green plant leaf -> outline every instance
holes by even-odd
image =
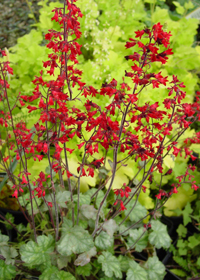
[[[62,235],[60,240],[57,244],[57,249],[60,254],[64,256],[69,256],[73,253],[77,254],[82,253],[88,251],[94,247],[93,239],[89,233],[81,227],[79,226],[75,226],[71,228],[67,228],[69,229],[64,231],[66,232],[63,234]]]
[[[158,258],[157,256],[152,256],[154,257],[149,257],[145,265],[148,269],[147,271],[148,275],[148,279],[152,279],[157,280],[164,279],[165,271],[165,267],[162,263]]]
[[[12,247],[4,246],[0,248],[1,253],[4,257],[5,259],[6,257],[6,264],[10,264],[14,265],[14,259],[17,255],[18,257],[18,253],[16,249]]]
[[[119,255],[118,259],[120,263],[121,271],[123,272],[127,272],[127,271],[129,268],[129,262],[128,264],[129,258],[128,257],[121,255]]]
[[[96,247],[93,247],[90,251],[86,252],[83,253],[79,255],[77,259],[75,260],[74,264],[77,266],[84,266],[88,263],[90,262],[91,257],[95,256],[97,254]]]
[[[49,254],[54,251],[54,239],[52,235],[47,236],[41,235],[43,236],[38,236],[37,241],[39,243],[33,242],[35,241],[30,241],[26,244],[22,245],[20,248],[21,259],[27,264],[31,266],[36,265],[44,264],[48,262],[50,259],[50,258]]]
[[[147,273],[144,268],[142,268],[139,264],[132,260],[130,260],[129,263],[129,267],[130,267],[127,272],[127,276],[126,280],[145,280],[149,279],[147,277]]]
[[[80,266],[76,268],[76,273],[79,275],[88,276],[92,275],[91,274],[92,267],[90,263],[87,264],[83,266]]]
[[[200,269],[200,256],[197,260],[196,264]]]
[[[11,163],[9,167],[10,172],[13,173],[15,170],[17,165],[17,161],[16,156],[15,157]],[[2,189],[8,179],[8,175],[6,175],[2,181],[0,183],[0,193]]]
[[[50,267],[49,267],[45,269],[41,275],[40,274],[39,280],[75,280],[75,278],[71,273],[63,271],[60,271],[54,266]]]
[[[62,230],[62,234],[65,234],[71,227],[72,229],[73,224],[71,220],[70,220],[65,217],[63,219]]]
[[[177,232],[180,238],[181,237],[185,237],[187,233],[187,228],[185,227],[181,224],[180,224],[177,230]]]
[[[178,276],[183,277],[187,276],[187,273],[184,271],[180,269],[170,269],[171,272]]]
[[[112,219],[111,219],[107,221],[106,221],[103,226],[103,229],[106,230],[106,231],[108,234],[109,235],[112,237],[116,230],[117,230],[118,226],[116,223],[116,221]]]
[[[176,7],[176,10],[178,14],[183,15],[185,11],[184,7],[181,6],[179,2],[175,1],[173,1],[173,3]]]
[[[5,218],[11,222],[13,225],[14,221],[14,216],[8,212],[7,211]],[[9,223],[5,221],[5,226],[6,224],[7,229],[12,229],[13,228]]]
[[[16,275],[17,274],[15,266],[9,264],[8,266],[5,262],[6,261],[0,260],[0,280],[4,280],[13,279]]]
[[[71,195],[69,191],[60,192],[62,191],[56,193],[56,201],[61,207],[66,208],[67,208],[67,206],[65,202],[69,201],[70,199],[70,195]]]
[[[144,233],[144,229],[142,228],[138,229],[137,231],[137,229],[131,230],[129,232],[130,237],[128,237],[128,244],[129,248],[132,248],[133,250],[133,245],[140,236]],[[148,241],[148,237],[147,233],[145,233],[140,240],[136,243],[135,247],[134,247],[137,252],[141,252],[142,250],[146,248]]]
[[[114,242],[114,238],[109,235],[105,232],[102,231],[95,239],[95,245],[102,250],[105,250],[110,247],[113,246]]]
[[[129,219],[133,222],[135,222],[139,220],[145,216],[147,212],[146,208],[143,206],[138,202],[137,202],[134,208],[131,213],[130,212]],[[127,215],[133,206],[135,202],[134,200],[131,200],[127,206],[126,205],[127,210],[125,210],[125,215]]]
[[[151,223],[151,227],[153,231],[149,234],[149,242],[153,245],[158,249],[162,248],[169,248],[171,243],[171,240],[167,232],[167,226],[163,224],[159,221],[157,220],[153,220]]]
[[[120,263],[118,259],[109,252],[103,252],[102,255],[100,255],[97,262],[102,264],[102,270],[104,271],[105,275],[109,277],[113,277],[113,275],[114,275],[119,278],[123,277],[122,276],[121,268],[120,267]]]
[[[82,215],[87,219],[91,219],[95,220],[96,218],[97,211],[94,207],[93,205],[83,204],[80,209]]]
[[[192,249],[200,244],[200,240],[196,239],[195,236],[190,236],[188,239],[189,243],[188,241],[188,247],[190,247]]]
[[[8,245],[9,237],[6,235],[4,235],[0,233],[0,246]]]
[[[183,223],[185,227],[188,223],[192,221],[192,220],[189,215],[193,212],[193,208],[192,210],[190,203],[188,202],[185,207],[186,208],[182,211],[183,217]]]
[[[65,267],[67,267],[68,263],[71,261],[71,257],[57,256],[56,254],[55,260],[56,258],[57,265],[59,270]]]

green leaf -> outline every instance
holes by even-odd
[[[118,226],[116,223],[116,221],[112,219],[111,219],[107,221],[106,221],[103,226],[103,229],[106,230],[106,231],[108,234],[109,235],[112,237],[115,231],[117,230]]]
[[[26,226],[24,226],[21,222],[18,226],[17,224],[16,227],[19,232],[26,231]]]
[[[123,272],[127,272],[127,271],[129,268],[129,262],[128,264],[129,258],[128,257],[121,255],[119,255],[118,259],[120,263],[121,271]]]
[[[97,254],[96,247],[93,247],[90,251],[86,252],[83,253],[79,255],[77,259],[75,260],[74,264],[77,266],[84,266],[88,263],[90,262],[91,257],[95,256]]]
[[[72,229],[73,224],[71,220],[70,220],[65,217],[63,219],[62,230],[62,234],[65,234],[71,227]]]
[[[102,231],[95,239],[95,245],[102,250],[105,250],[110,247],[113,246],[114,242],[114,238],[109,235],[105,232]]]
[[[10,264],[14,265],[14,259],[17,255],[18,256],[17,250],[15,248],[6,246],[4,246],[0,248],[1,253],[4,257],[5,259],[6,257],[6,264]]]
[[[129,263],[130,268],[129,268],[127,272],[127,276],[126,280],[145,280],[149,279],[147,277],[147,273],[144,268],[142,268],[139,264],[132,260],[130,260]]]
[[[8,266],[3,260],[0,260],[0,280],[4,280],[13,279],[16,275],[17,274],[16,269],[14,266],[9,264]]]
[[[97,262],[102,264],[102,270],[104,271],[105,275],[109,277],[113,277],[113,275],[114,275],[119,278],[122,278],[122,273],[120,267],[120,263],[118,259],[109,252],[103,252],[101,256],[100,255]]]
[[[83,266],[80,266],[76,268],[76,273],[79,275],[88,276],[92,275],[91,274],[92,267],[90,263],[87,264]]]
[[[9,238],[7,235],[4,235],[0,233],[0,246],[3,246],[8,244]]]
[[[200,256],[197,260],[196,265],[200,267]]]
[[[39,280],[75,280],[75,278],[71,273],[63,271],[60,271],[54,266],[50,267],[49,267],[45,269],[41,275],[40,274]]]
[[[69,191],[65,191],[63,192],[59,191],[61,192],[56,193],[56,201],[61,207],[66,208],[67,208],[67,206],[65,202],[69,201],[70,199],[70,195],[71,195]]]
[[[183,277],[187,276],[187,273],[185,271],[178,269],[170,269],[171,272],[178,276]]]
[[[130,237],[128,237],[128,244],[129,248],[132,248],[133,250],[133,245],[140,236],[144,233],[143,228],[139,228],[141,229],[136,230],[138,229],[131,230],[129,231]],[[147,231],[136,244],[135,247],[134,247],[137,252],[140,252],[147,247],[148,242],[148,238]]]
[[[190,236],[188,239],[189,243],[188,241],[188,247],[190,247],[192,249],[198,245],[200,244],[200,241],[199,240],[194,237],[196,236]]]
[[[185,227],[189,222],[190,222],[192,221],[189,215],[193,212],[193,208],[192,210],[190,203],[188,202],[186,206],[185,205],[185,209],[182,211],[183,217],[183,223]]]
[[[189,1],[185,3],[184,4],[185,9],[190,10],[188,9],[193,9],[194,7],[193,3],[191,2],[193,1]]]
[[[147,214],[147,211],[145,207],[143,206],[138,202],[137,202],[134,208],[130,214],[129,213],[129,218],[132,222],[136,222],[142,218]],[[133,206],[135,202],[134,200],[131,200],[127,206],[126,205],[127,210],[125,210],[125,215],[128,215],[129,212]]]
[[[14,216],[8,212],[7,212],[5,216],[5,218],[11,222],[13,225],[14,221]],[[8,229],[12,229],[13,228],[9,223],[5,221],[6,228]]]
[[[47,263],[50,259],[50,255],[49,254],[54,251],[54,239],[52,235],[47,236],[41,235],[43,236],[38,236],[37,241],[39,243],[33,242],[35,241],[30,241],[26,244],[23,244],[20,248],[21,259],[27,264],[32,266],[34,265],[38,265]]]
[[[177,230],[177,232],[180,238],[181,237],[185,237],[187,233],[187,228],[185,227],[181,224],[180,224]]]
[[[10,172],[13,173],[15,171],[17,164],[18,160],[17,162],[16,155],[15,157],[11,163],[9,167]],[[2,189],[8,179],[8,175],[6,175],[2,181],[0,183],[0,193]]]
[[[97,211],[94,207],[93,205],[82,204],[80,210],[82,215],[87,219],[91,219],[95,220],[96,218]]]
[[[153,220],[151,223],[151,227],[153,231],[149,234],[149,242],[153,245],[158,249],[162,248],[169,248],[171,243],[171,240],[167,232],[167,226],[163,224],[159,221],[157,220]]]
[[[65,267],[67,267],[68,263],[71,261],[71,257],[57,256],[56,257],[57,265],[59,270]]]
[[[77,254],[82,253],[88,251],[94,247],[94,245],[92,237],[88,232],[81,227],[79,226],[75,226],[71,228],[68,228],[68,230],[65,230],[64,235],[63,232],[60,240],[57,244],[57,249],[60,254],[64,256],[69,256],[73,253]]]
[[[185,11],[184,7],[181,6],[179,2],[175,1],[173,1],[173,3],[176,7],[176,12],[181,15],[183,15]]]
[[[147,271],[149,279],[157,280],[164,279],[165,273],[165,267],[162,263],[158,258],[157,256],[152,256],[154,257],[149,257],[145,265],[148,269]]]

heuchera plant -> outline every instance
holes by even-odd
[[[161,173],[161,184],[163,176],[173,173],[171,168],[163,175],[163,159],[168,155],[178,156],[181,152],[195,160],[187,147],[177,148],[178,139],[193,122],[200,119],[200,110],[198,99],[192,104],[182,102],[185,96],[184,85],[175,75],[170,83],[167,77],[163,77],[161,73],[151,73],[149,69],[153,62],[166,63],[169,55],[173,54],[169,44],[171,33],[165,31],[160,23],[153,25],[152,29],[145,28],[135,32],[135,39],[131,38],[124,47],[137,50],[124,58],[133,62],[131,69],[125,72],[124,82],[118,85],[116,80],[103,84],[99,91],[81,81],[81,71],[76,68],[77,56],[81,54],[81,46],[77,41],[81,35],[78,18],[84,16],[73,0],[66,0],[62,8],[55,8],[52,19],[60,25],[59,31],[51,30],[44,37],[49,41],[46,47],[52,50],[48,61],[43,62],[44,70],[51,76],[48,81],[43,80],[43,69],[33,81],[35,88],[31,96],[19,94],[14,107],[9,104],[7,73],[14,74],[8,61],[0,62],[1,101],[5,110],[1,111],[0,122],[1,126],[7,128],[12,127],[12,133],[8,128],[7,140],[7,154],[0,151],[1,163],[1,170],[6,172],[13,189],[13,197],[17,198],[21,209],[27,220],[28,226],[16,225],[10,217],[0,216],[6,223],[13,226],[18,234],[18,250],[9,245],[7,236],[0,234],[0,241],[2,242],[0,271],[3,279],[12,278],[26,267],[37,270],[41,279],[68,279],[104,279],[122,279],[124,271],[128,280],[133,279],[137,274],[143,279],[161,279],[165,274],[163,265],[154,254],[154,248],[169,247],[170,240],[166,233],[166,227],[156,220],[156,211],[161,208],[170,196],[178,191],[182,184],[189,181],[193,189],[198,189],[190,173],[196,168],[191,165],[177,179],[177,183],[172,185],[170,190],[164,190],[160,187],[156,197],[155,209],[149,213],[137,202],[140,192],[146,192],[145,180],[153,181],[154,172]],[[134,185],[124,185],[119,189],[115,189],[114,180],[117,169],[124,165],[129,157],[141,163],[137,174],[133,174]],[[146,103],[142,106],[137,105],[140,93],[149,87],[158,88],[163,85],[169,90],[168,98],[163,101],[159,110],[159,102],[152,104]],[[32,129],[28,129],[23,121],[15,124],[12,113],[19,101],[22,106],[27,106],[29,112],[39,112],[39,119]],[[30,158],[34,158],[35,162],[48,158],[48,164],[45,174],[42,170],[34,181],[30,181],[31,170],[26,168]],[[83,194],[80,191],[80,182],[86,176],[94,177],[94,172],[98,172],[100,178],[97,186]],[[77,170],[78,177],[68,163],[71,154],[78,151],[69,148],[69,142],[79,139],[77,149],[81,155]],[[134,261],[134,256],[129,252],[140,251],[146,248],[149,241],[149,261],[140,265]],[[105,171],[106,156],[109,149],[114,153],[111,161],[112,175],[108,177]],[[108,95],[111,101],[103,108],[93,101],[94,97],[101,99]],[[13,174],[13,166],[17,163],[21,166],[18,176]],[[131,79],[133,83],[132,89],[126,84],[125,79]],[[78,102],[83,104],[82,111],[75,106]],[[104,151],[105,156],[97,157],[100,149]],[[15,142],[10,141],[11,133],[15,134]],[[143,180],[135,180],[140,172]],[[123,160],[119,160],[119,154],[123,154]],[[1,49],[1,55],[6,56],[5,52]],[[142,136],[137,136],[140,129]],[[108,181],[110,185],[105,189]],[[146,223],[141,222],[145,219]]]

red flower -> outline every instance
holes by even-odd
[[[123,211],[128,209],[124,206],[122,199],[120,202],[120,211]]]

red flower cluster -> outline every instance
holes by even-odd
[[[126,185],[125,183],[123,186],[123,188],[115,190],[114,191],[114,192],[117,197],[120,196],[122,199],[123,197],[128,198],[129,196],[130,191],[131,193],[131,188],[127,186]],[[125,208],[123,200],[117,198],[115,202],[114,201],[114,205],[118,205],[119,202],[120,204],[120,209],[118,210],[123,211],[127,209]]]
[[[94,176],[94,169],[99,169],[106,157],[94,159],[94,153],[97,158],[100,150],[113,150],[113,161],[112,180],[114,177],[117,166],[123,162],[118,160],[118,153],[124,154],[124,159],[132,158],[138,160],[151,162],[150,170],[145,170],[144,181],[148,178],[151,183],[153,179],[153,171],[163,172],[163,159],[172,149],[172,153],[175,157],[182,153],[182,148],[177,148],[177,140],[194,120],[200,120],[200,108],[198,96],[194,104],[182,103],[185,97],[184,84],[174,76],[171,82],[160,73],[150,73],[149,69],[152,63],[157,62],[166,63],[169,55],[173,54],[169,44],[171,33],[163,31],[163,27],[159,22],[150,29],[146,28],[135,32],[135,39],[131,38],[125,45],[127,49],[132,48],[136,45],[140,50],[124,57],[128,60],[134,61],[130,71],[125,73],[125,78],[131,78],[133,85],[133,89],[123,81],[120,87],[115,79],[108,83],[103,84],[100,90],[87,85],[81,81],[82,72],[75,67],[78,62],[77,58],[81,53],[81,47],[76,40],[81,36],[79,20],[82,15],[81,11],[75,4],[76,0],[67,0],[62,8],[55,8],[52,19],[60,25],[61,31],[49,30],[45,37],[48,42],[47,47],[53,52],[48,55],[48,60],[42,63],[52,80],[44,81],[43,76],[43,71],[32,81],[35,86],[32,96],[19,94],[16,101],[24,107],[26,102],[29,113],[35,111],[39,112],[39,118],[32,131],[26,128],[26,124],[22,121],[15,126],[12,115],[13,108],[9,107],[8,92],[9,85],[6,79],[7,72],[13,74],[8,62],[0,62],[0,85],[1,89],[0,100],[6,102],[8,106],[8,112],[0,111],[0,125],[4,127],[12,126],[17,145],[10,143],[10,150],[15,149],[16,159],[21,162],[23,169],[19,176],[18,180],[9,173],[12,182],[15,182],[15,190],[13,195],[17,197],[18,193],[24,186],[28,186],[32,199],[32,193],[27,165],[28,159],[41,160],[46,157],[49,163],[51,187],[47,183],[47,178],[42,171],[34,182],[36,196],[44,197],[47,189],[55,194],[52,172],[57,172],[62,183],[64,174],[68,180],[69,190],[73,193],[70,181],[71,177],[76,178],[79,184],[82,176]],[[164,109],[159,110],[159,102],[138,105],[138,96],[147,86],[159,89],[160,85],[167,87],[168,97],[163,101]],[[68,162],[68,154],[73,154],[75,150],[68,147],[70,140],[77,144],[77,149],[82,154],[82,159],[77,170],[78,176],[74,175]],[[110,102],[104,109],[95,102],[93,97],[100,98],[108,95]],[[131,190],[127,185],[123,189],[113,191],[122,198],[128,198]],[[176,192],[178,185],[174,187],[170,193],[160,190],[157,198],[167,197]],[[115,206],[120,202],[120,210],[126,209],[122,199],[117,199]],[[189,154],[193,160],[194,158],[186,145],[184,149],[187,157]],[[176,131],[176,140],[167,140],[168,135],[172,135]],[[141,187],[145,193],[146,188],[139,183],[136,187],[139,193]],[[81,101],[84,105],[79,108],[71,104],[79,103],[80,99],[81,95]],[[5,157],[2,164],[8,170],[6,163],[11,157]],[[104,202],[112,187],[113,179],[105,195]],[[191,188],[198,189],[194,181]],[[148,39],[145,44],[142,40],[144,37]],[[53,147],[53,153],[50,155],[50,147]],[[59,74],[55,74],[55,69],[59,69]],[[72,92],[75,86],[77,93]],[[3,56],[6,52],[0,51]],[[172,172],[168,171],[166,175]]]

